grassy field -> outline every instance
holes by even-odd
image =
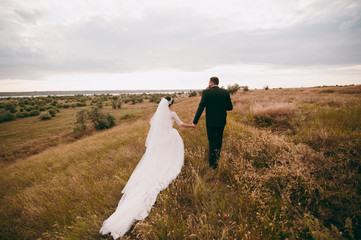
[[[357,86],[259,90],[237,93],[231,96],[235,109],[229,114],[224,135],[224,144],[219,168],[215,171],[207,166],[207,143],[205,123],[202,119],[196,129],[178,129],[185,145],[185,164],[180,175],[166,190],[159,194],[157,201],[146,219],[135,224],[123,239],[361,239],[361,193],[360,189],[361,171],[361,86]],[[104,109],[116,115],[117,126],[107,130],[92,133],[80,139],[47,146],[36,154],[1,165],[0,182],[0,239],[112,239],[98,233],[102,223],[115,209],[121,196],[121,191],[137,163],[145,151],[144,143],[149,127],[149,121],[156,107],[154,103],[145,102],[140,104],[126,105],[121,110]],[[28,118],[0,124],[1,147],[6,150],[30,141],[44,141],[55,136],[72,133],[75,112],[63,110],[53,119],[44,123],[35,118]],[[174,109],[184,122],[191,122],[200,100],[200,96],[189,98],[177,98]]]
[[[64,143],[72,142],[78,138],[77,134],[73,133],[76,112],[83,107],[75,108],[62,109],[54,118],[49,121],[40,121],[38,116],[31,117],[20,119],[16,119],[15,121],[5,122],[0,124],[0,165],[8,163],[31,156],[51,147]],[[113,109],[109,106],[104,107],[103,111],[108,112],[114,116],[117,124],[132,121],[152,112],[156,108],[156,104],[152,103],[144,103],[133,105],[125,103],[122,109]]]

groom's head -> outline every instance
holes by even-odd
[[[218,86],[219,82],[219,81],[218,77],[211,77],[210,79],[209,86],[210,88],[216,85]]]

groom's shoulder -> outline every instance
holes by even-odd
[[[219,94],[223,94],[221,95],[225,94],[228,94],[228,91],[226,89],[219,87],[215,87],[217,88],[213,88],[209,89],[213,92],[211,93]]]
[[[202,95],[206,95],[209,94],[211,89],[207,88],[209,89],[206,89],[202,90]]]

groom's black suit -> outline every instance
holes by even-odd
[[[206,109],[206,121],[207,133],[209,144],[209,163],[210,167],[217,168],[217,162],[219,158],[222,145],[222,141],[224,128],[226,124],[227,111],[233,110],[233,106],[228,91],[225,90],[216,86],[214,86],[211,88],[203,91],[201,100],[195,116],[193,122],[195,124],[197,124],[202,113],[205,107]]]

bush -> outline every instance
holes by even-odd
[[[109,114],[104,114],[98,107],[94,107],[90,110],[89,110],[87,115],[90,120],[93,124],[95,128],[97,130],[110,128],[114,126],[115,124],[114,120],[116,119],[111,115]]]
[[[36,116],[40,114],[40,111],[36,109],[34,109],[30,111],[30,116]]]
[[[63,103],[59,103],[55,106],[58,108],[63,108],[64,106],[64,104]]]
[[[13,120],[14,118],[15,120],[15,115],[13,113],[7,112],[3,112],[5,113],[1,113],[0,116],[0,122],[4,122]]]
[[[101,100],[98,100],[96,103],[96,107],[100,109],[102,109],[103,108],[103,104]]]
[[[116,102],[117,104],[116,100],[112,100],[111,103],[113,109],[116,109],[117,107],[117,105]]]
[[[227,87],[227,90],[231,95],[237,92],[241,87],[239,84],[235,83],[236,84],[230,85]]]
[[[121,108],[122,103],[121,102],[120,100],[114,99],[112,101],[111,99],[111,104],[113,109],[120,108]]]
[[[189,93],[189,97],[192,97],[197,96],[197,92],[195,91],[190,91]]]
[[[13,113],[17,112],[16,108],[16,104],[14,103],[5,103],[4,105],[4,109],[10,111],[8,112]]]
[[[86,108],[79,110],[76,114],[76,120],[75,124],[76,126],[74,130],[77,131],[81,130],[85,130],[86,128],[86,121],[88,117],[88,113]]]
[[[48,111],[51,116],[54,117],[55,117],[56,113],[57,112],[53,109],[49,109]]]
[[[151,102],[159,103],[160,102],[162,97],[161,96],[153,95],[149,98],[150,103]]]
[[[39,116],[39,119],[44,120],[50,120],[52,117],[49,112],[41,112]]]
[[[19,112],[17,113],[16,114],[16,118],[23,118],[28,117],[31,115],[27,112]]]
[[[249,92],[249,89],[247,85],[243,87],[243,91],[247,92],[248,90]]]
[[[121,100],[118,100],[117,103],[117,108],[119,108],[120,109],[122,105],[122,104]]]
[[[115,117],[113,115],[109,114],[105,115],[107,116],[107,120],[108,122],[109,128],[115,126]]]
[[[86,106],[86,103],[84,102],[80,102],[76,103],[77,108],[78,107],[81,107]]]
[[[25,109],[28,113],[29,112],[33,110],[33,107],[32,107],[28,106],[30,107],[25,107]]]

